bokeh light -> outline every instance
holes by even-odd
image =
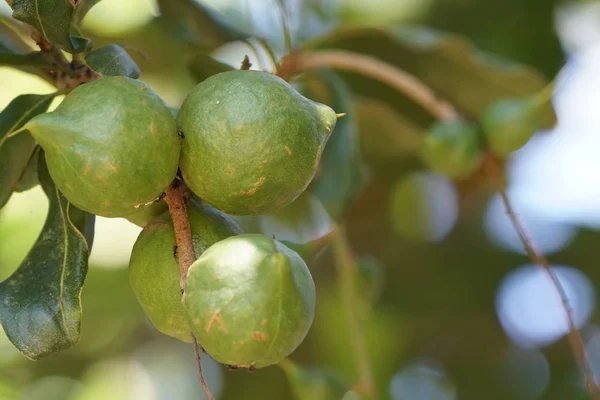
[[[541,268],[534,265],[525,265],[509,273],[503,280],[496,296],[496,309],[498,317],[507,335],[517,344],[526,348],[534,348],[548,345],[556,341],[568,333],[569,329],[563,305],[556,289],[547,275]],[[552,268],[564,289],[573,314],[575,325],[579,328],[583,326],[589,318],[595,307],[595,293],[593,285],[585,274],[572,267],[552,265]]]
[[[390,384],[390,395],[393,400],[453,400],[457,398],[454,386],[448,378],[442,366],[431,360],[418,360],[405,367],[394,376]]]

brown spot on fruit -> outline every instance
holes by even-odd
[[[89,159],[86,163],[83,174],[85,175],[83,176],[87,176],[88,172],[89,173],[90,166],[90,162]]]
[[[205,328],[206,334],[207,332],[208,334],[216,322],[222,330],[224,327],[222,320],[220,316],[220,313],[217,309],[212,315]]]
[[[292,152],[288,146],[285,146],[285,148],[287,152],[291,157],[292,153]]]
[[[253,334],[254,339],[262,341],[266,341],[269,339],[268,335],[263,333],[259,331],[254,331]]]
[[[106,162],[113,172],[117,172],[118,170],[116,166],[109,161],[107,160]]]
[[[264,150],[264,146],[263,145],[259,145],[259,151],[263,151]]]
[[[193,322],[194,326],[195,324],[196,326],[201,324],[201,320],[197,319],[196,318]]]
[[[103,177],[100,175],[96,174],[95,176],[96,180],[101,182],[102,180],[103,182]]]
[[[158,132],[157,131],[154,125],[151,125],[151,134],[154,135]]]
[[[145,91],[147,90],[147,87],[143,86],[140,88],[140,90]]]
[[[232,169],[228,167],[225,172],[226,176],[230,176],[232,172]]]
[[[331,132],[331,128],[328,126],[326,126],[325,129],[329,134]]]
[[[253,188],[247,191],[240,191],[241,194],[250,195],[250,196],[255,194],[259,187],[264,183],[265,179],[265,177],[261,177],[255,184]]]
[[[263,327],[267,324],[268,320],[267,319],[263,319],[261,322],[261,326],[263,326]]]
[[[322,147],[322,145],[318,145],[320,146],[318,147],[314,163],[314,168],[316,169],[318,166],[320,158]]]

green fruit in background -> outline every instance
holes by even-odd
[[[306,188],[314,176],[323,150],[336,124],[336,114],[330,107],[312,101],[304,97],[279,77],[264,72],[235,70],[214,75],[196,86],[188,95],[180,109],[177,121],[184,136],[180,168],[185,181],[191,190],[206,202],[230,214],[246,215],[270,213],[282,208],[298,197]]]
[[[304,339],[313,321],[316,301],[314,283],[306,264],[298,254],[281,243],[260,234],[246,234],[228,238],[210,247],[189,269],[182,301],[191,327],[199,342],[211,357],[220,363],[247,368],[260,368],[277,363],[294,351]]]
[[[476,126],[468,122],[460,121],[435,122],[425,137],[423,143],[420,155],[423,162],[430,169],[454,179],[463,179],[468,177],[476,171],[481,165],[483,158],[483,153],[479,144],[479,134]]]
[[[175,122],[169,110],[159,96],[144,83],[125,77],[108,77],[79,86],[73,90],[53,112],[39,115],[24,125],[44,149],[50,175],[62,193],[77,207],[91,213],[107,217],[126,217],[137,212],[161,195],[175,177],[180,153],[180,143]]]
[[[164,334],[178,338],[184,341],[191,341],[190,330],[181,303],[181,296],[179,284],[179,266],[175,255],[176,241],[172,222],[168,212],[155,219],[142,230],[133,248],[129,266],[129,276],[132,289],[145,312],[155,327]],[[188,216],[192,232],[195,253],[198,258],[208,247],[221,240],[231,236],[241,234],[242,230],[236,222],[230,217],[213,208],[205,206],[198,206],[191,204],[188,208]]]
[[[489,149],[497,156],[504,158],[520,148],[527,143],[532,136],[541,128],[542,120],[542,109],[539,103],[533,99],[525,98],[527,99],[504,99],[497,101],[489,106],[483,113],[481,117],[481,123]]]

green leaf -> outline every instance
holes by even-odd
[[[207,55],[203,54],[198,54],[193,56],[190,63],[190,71],[199,83],[203,81],[209,77],[217,74],[223,72],[229,71],[235,69],[228,64],[222,63]]]
[[[54,352],[71,347],[79,340],[81,313],[80,297],[87,268],[88,246],[82,232],[88,219],[87,214],[71,205],[55,186],[48,173],[43,157],[40,157],[40,182],[49,200],[48,216],[38,239],[19,268],[6,280],[0,283],[0,320],[9,340],[27,357],[34,360]]]
[[[76,27],[72,26],[72,22],[75,12],[75,6],[71,0],[14,0],[12,4],[13,13],[13,17],[32,26],[37,30],[52,44],[70,53],[76,53],[84,51],[90,42],[81,36]]]
[[[336,48],[371,55],[412,74],[429,86],[439,95],[453,104],[461,111],[471,117],[476,118],[493,101],[502,97],[518,97],[532,95],[546,86],[548,80],[532,68],[506,61],[476,49],[466,38],[458,35],[448,34],[421,27],[402,26],[393,28],[347,28],[338,30],[327,36],[306,44],[311,48]],[[355,74],[344,74],[345,77],[351,77],[350,82],[354,90],[363,95],[373,95],[365,89],[365,85],[354,83]],[[547,109],[545,118],[547,126],[554,126],[554,113]]]
[[[0,208],[6,203],[10,196],[15,189],[27,165],[29,159],[35,147],[35,141],[28,132],[24,132],[8,139],[7,135],[20,128],[33,117],[46,111],[56,94],[42,95],[29,95],[22,95],[14,99],[0,114]]]
[[[250,35],[240,31],[227,22],[224,17],[205,5],[198,1],[192,0],[158,0],[158,4],[161,12],[161,20],[180,38],[201,48],[206,51],[210,51],[228,42],[247,39]]]
[[[30,189],[39,184],[38,173],[39,156],[41,148],[37,145],[28,161],[26,166],[18,182],[15,186],[14,191],[17,192],[22,192]]]
[[[136,79],[140,76],[140,70],[136,63],[122,46],[115,44],[110,44],[101,47],[89,53],[85,58],[86,62],[91,69],[103,76],[125,76]]]
[[[9,21],[4,19],[0,17],[0,52],[5,53],[19,54],[24,53],[31,51],[31,49],[18,35],[10,25]]]
[[[346,113],[346,115],[338,119],[334,131],[327,144],[320,161],[318,176],[311,185],[311,191],[317,196],[334,219],[339,219],[353,198],[363,186],[366,176],[366,172],[360,151],[360,147],[357,114],[354,106],[353,97],[348,87],[338,75],[330,71],[321,70],[314,74],[313,80],[307,80],[305,87],[305,94],[310,98],[330,106],[338,113]]]

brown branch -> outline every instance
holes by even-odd
[[[376,388],[364,332],[360,322],[357,317],[357,311],[358,307],[355,300],[360,297],[356,285],[356,277],[358,273],[358,268],[356,260],[349,245],[344,231],[342,227],[335,225],[331,235],[333,252],[340,283],[342,306],[347,322],[347,331],[350,337],[358,375],[358,381],[354,390],[371,399],[377,399]]]
[[[506,185],[501,170],[497,161],[491,155],[487,155],[485,161],[484,167],[487,174],[502,198],[507,214],[518,235],[522,245],[532,261],[544,271],[550,280],[560,298],[567,322],[569,327],[568,338],[573,353],[577,361],[585,376],[585,382],[591,398],[595,400],[600,399],[600,390],[595,382],[594,375],[590,362],[586,355],[584,343],[579,331],[574,321],[573,311],[570,305],[565,291],[560,281],[555,272],[550,266],[548,259],[539,251],[535,247],[526,232],[524,227],[519,219],[506,190]]]
[[[431,113],[435,117],[441,120],[452,120],[458,118],[458,113],[451,104],[437,97],[434,92],[417,78],[407,72],[397,68],[376,58],[362,54],[340,50],[328,50],[303,53],[287,58],[295,72],[305,71],[325,67],[352,72],[377,80],[386,84],[402,93]],[[291,68],[284,65],[282,69]]]
[[[189,268],[195,260],[195,254],[193,245],[192,234],[187,212],[187,208],[188,194],[186,186],[179,180],[175,180],[173,185],[167,189],[164,199],[167,204],[174,228],[177,247],[177,257],[180,269],[180,287],[182,295],[185,289],[185,281]],[[196,364],[200,383],[205,393],[208,400],[214,400],[209,388],[204,378],[201,362],[199,346],[195,335],[191,333]]]

